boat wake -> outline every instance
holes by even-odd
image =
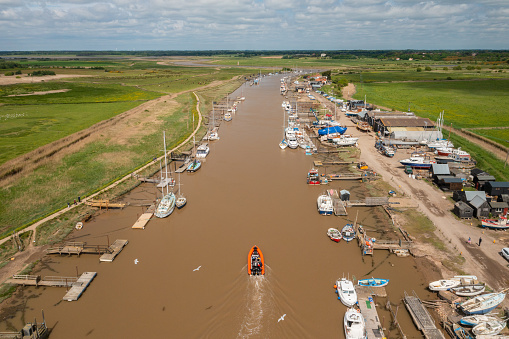
[[[263,276],[247,276],[246,290],[244,303],[245,303],[244,311],[242,315],[242,323],[237,338],[248,338],[252,336],[258,336],[267,332],[263,330],[264,318],[269,316],[273,309],[274,304],[267,278],[264,274]]]

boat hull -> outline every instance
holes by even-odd
[[[358,285],[362,286],[375,287],[382,287],[387,285],[389,281],[388,279],[370,278],[368,279],[362,279],[358,281]]]
[[[264,275],[265,273],[265,268],[264,259],[263,255],[261,251],[257,246],[253,246],[250,250],[248,256],[248,274],[251,275]],[[254,257],[256,257],[260,259],[261,267],[258,269],[254,269],[252,262],[252,261]]]

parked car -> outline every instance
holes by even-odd
[[[509,248],[503,248],[501,251],[501,255],[507,260],[509,261]]]

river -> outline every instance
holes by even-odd
[[[340,228],[358,214],[358,222],[371,228],[387,222],[374,208],[351,208],[347,217],[321,216],[316,211],[316,199],[326,188],[307,185],[305,179],[314,159],[300,150],[282,150],[278,147],[282,134],[283,112],[281,106],[283,98],[279,93],[280,75],[263,78],[260,85],[243,87],[244,100],[231,122],[223,122],[219,130],[221,139],[210,143],[211,151],[199,172],[182,174],[182,191],[188,199],[188,205],[165,219],[152,219],[144,230],[131,230],[132,226],[144,208],[133,206],[101,213],[70,236],[73,240],[102,245],[120,238],[130,242],[112,263],[99,263],[97,255],[65,256],[45,256],[35,273],[44,276],[76,276],[76,272],[93,271],[99,273],[79,300],[74,302],[61,301],[66,291],[62,288],[26,287],[22,295],[26,304],[24,319],[20,313],[8,322],[18,328],[44,311],[48,326],[53,329],[51,338],[137,338],[158,337],[181,338],[319,338],[344,337],[343,316],[346,309],[337,298],[333,288],[336,279],[342,276],[389,278],[388,298],[399,307],[398,318],[408,338],[421,338],[401,301],[404,292],[416,291],[422,299],[429,298],[425,282],[412,257],[401,258],[384,251],[375,251],[374,257],[362,257],[356,242],[333,243],[325,234],[329,227]],[[248,277],[247,272],[247,253],[253,245],[259,246],[265,257],[268,272],[262,277]],[[143,184],[122,198],[133,205],[154,200],[157,194],[154,184]],[[349,189],[353,196],[366,194],[362,183],[341,181],[327,187]],[[390,313],[381,308],[379,315],[388,330],[390,323]],[[388,337],[397,338],[397,330],[392,330]],[[387,300],[380,298],[376,300],[382,307]],[[231,97],[241,96],[239,88]],[[284,321],[277,321],[285,313]]]

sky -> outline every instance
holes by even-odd
[[[295,50],[310,49],[314,50],[385,49],[509,49],[509,0],[436,0],[432,1],[404,0],[108,0],[0,0],[0,51],[70,50]]]

